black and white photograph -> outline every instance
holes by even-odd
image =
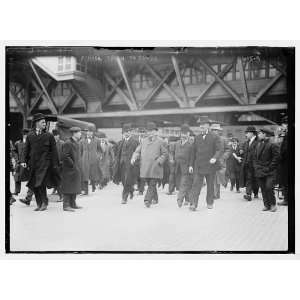
[[[5,253],[191,253],[295,253],[295,47],[277,46],[225,46],[169,47],[162,46],[148,47],[106,47],[102,45],[41,46],[24,44],[5,47],[6,90],[5,94],[6,110],[5,114],[6,194]]]

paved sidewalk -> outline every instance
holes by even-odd
[[[194,212],[190,212],[187,207],[177,208],[176,195],[168,196],[159,188],[159,204],[148,209],[144,205],[142,196],[135,195],[134,199],[128,201],[128,205],[121,205],[121,187],[111,183],[105,189],[96,191],[89,196],[78,197],[78,204],[84,208],[73,213],[63,212],[61,203],[53,202],[54,196],[50,195],[50,203],[47,211],[41,212],[32,211],[36,207],[34,202],[28,207],[18,201],[11,206],[11,230],[10,235],[12,251],[129,251],[216,251],[260,251],[287,250],[288,244],[288,218],[287,207],[279,207],[276,213],[262,212],[262,199],[256,199],[250,202],[244,201],[242,195],[228,190],[221,190],[221,199],[215,201],[215,207],[212,211],[207,209],[205,203],[206,188],[201,192],[198,210]],[[21,196],[25,195],[26,188],[23,183]]]

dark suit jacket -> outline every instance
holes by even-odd
[[[175,174],[181,173],[182,174],[189,174],[189,164],[190,162],[193,149],[193,144],[189,142],[187,142],[183,145],[182,146],[181,141],[177,141],[172,149],[171,154],[175,162]]]
[[[126,177],[127,177],[129,181],[125,180],[130,184],[134,184],[139,172],[139,167],[138,165],[132,166],[131,163],[131,159],[134,152],[138,146],[139,145],[139,141],[133,137],[130,137],[129,141],[122,140],[118,142],[117,148],[114,167],[113,176],[113,180],[116,184],[120,183],[121,179],[121,167],[126,170]]]
[[[15,154],[14,156],[16,160],[16,164],[15,173],[14,177],[16,182],[21,182],[28,181],[28,178],[29,174],[28,169],[21,166],[21,161],[22,161],[24,156],[25,144],[23,141],[24,140],[18,140],[15,144],[15,149],[14,147]]]
[[[196,172],[202,174],[208,174],[212,173],[216,171],[216,164],[210,164],[210,159],[214,158],[218,160],[222,154],[220,137],[209,132],[208,133],[204,140],[202,134],[196,136],[191,155],[189,166],[192,166],[194,169],[194,173]]]
[[[255,177],[260,178],[268,176],[276,176],[276,171],[278,166],[279,160],[279,149],[278,145],[275,144],[270,142],[269,140],[265,140],[263,143],[261,142],[258,143],[254,152],[253,161],[255,176]]]
[[[59,186],[60,181],[60,177],[58,169],[58,157],[55,140],[53,135],[48,132],[44,132],[39,135],[37,135],[35,131],[31,131],[28,135],[26,140],[24,152],[24,156],[22,159],[22,163],[24,162],[28,164],[29,170],[29,178],[27,186],[32,189],[40,186],[45,183],[48,188]]]
[[[72,138],[69,138],[62,146],[62,157],[61,155],[62,163],[62,171],[61,192],[64,194],[79,194],[81,191],[81,176],[79,160],[80,154],[79,144]]]

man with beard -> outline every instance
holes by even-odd
[[[47,209],[48,201],[46,188],[57,187],[60,182],[60,178],[58,168],[58,156],[54,136],[50,133],[45,131],[46,127],[46,118],[42,113],[38,113],[33,116],[33,130],[28,134],[25,146],[24,155],[21,165],[25,168],[29,167],[29,178],[27,186],[33,190],[37,205],[36,211],[43,211]]]
[[[22,131],[23,136],[22,140],[18,140],[15,144],[15,148],[14,149],[15,151],[16,167],[14,176],[15,180],[15,195],[19,194],[21,190],[21,183],[23,182],[27,182],[28,180],[29,173],[27,168],[23,168],[21,164],[22,158],[24,155],[25,146],[28,133],[31,131],[25,127]],[[33,194],[33,192],[29,187],[27,190],[27,194],[25,198],[26,199],[19,199],[20,201],[21,202],[29,206],[31,202]]]
[[[180,137],[179,141],[175,142],[173,149],[170,154],[171,158],[174,162],[174,171],[177,190],[179,190],[177,197],[177,202],[179,207],[183,207],[182,206],[184,200],[184,205],[188,205],[190,201],[189,200],[189,194],[192,184],[192,176],[189,172],[189,164],[193,148],[193,144],[189,142],[190,129],[187,124],[183,124],[181,127]]]
[[[80,153],[79,148],[79,142],[81,135],[81,129],[78,127],[71,127],[70,130],[73,136],[65,142],[62,147],[62,173],[61,192],[63,195],[63,211],[74,212],[74,209],[80,209],[81,207],[76,205],[76,195],[81,193],[81,184],[79,160]]]
[[[246,195],[244,195],[244,199],[250,201],[252,200],[251,195],[254,194],[254,198],[258,198],[258,189],[259,189],[257,181],[254,174],[253,157],[258,141],[257,140],[257,132],[255,126],[248,126],[245,132],[247,140],[244,144],[243,149],[242,165],[241,172],[241,187],[246,187]]]
[[[276,176],[276,171],[278,166],[279,160],[279,150],[278,146],[274,143],[270,142],[269,138],[273,135],[273,132],[267,129],[261,129],[258,134],[259,141],[255,149],[253,156],[253,161],[255,176],[257,178],[259,186],[261,189],[263,200],[264,206],[263,211],[269,211],[274,212],[277,210],[276,205],[276,201],[274,193],[274,187]]]
[[[219,136],[216,135],[210,132],[209,129],[211,122],[207,117],[202,117],[200,120],[200,134],[196,136],[194,144],[192,153],[189,164],[189,172],[194,174],[193,182],[190,197],[191,202],[190,207],[190,211],[196,211],[198,205],[198,201],[199,197],[203,184],[204,178],[206,179],[207,188],[207,192],[206,199],[208,209],[212,209],[214,202],[214,181],[216,170],[216,163],[221,155],[221,142]]]
[[[113,181],[114,183],[119,184],[121,181],[123,186],[122,197],[122,204],[126,204],[129,194],[132,199],[133,197],[134,185],[137,181],[138,174],[136,165],[132,166],[130,162],[133,154],[139,144],[139,140],[132,136],[132,129],[131,124],[124,124],[122,131],[123,135],[122,140],[118,143],[117,148],[117,154],[115,160],[114,172]]]
[[[99,158],[101,153],[101,148],[99,139],[94,136],[94,127],[90,125],[86,134],[86,138],[81,140],[79,144],[80,148],[80,154],[82,173],[83,191],[83,195],[88,195],[89,191],[88,185],[90,180],[92,187],[92,192],[95,192],[96,187],[96,183],[99,181],[100,177],[98,165]]]
[[[140,158],[140,174],[141,178],[144,178],[148,185],[147,191],[145,195],[144,201],[145,205],[149,208],[153,204],[158,204],[157,184],[163,177],[163,164],[168,156],[168,152],[166,143],[158,136],[158,129],[154,122],[147,122],[147,131],[148,135],[137,148],[133,154],[131,160],[131,164],[134,165],[135,161]]]

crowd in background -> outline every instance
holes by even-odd
[[[10,142],[10,165],[15,181],[15,190],[10,196],[10,205],[16,201],[14,197],[20,193],[22,182],[27,182],[27,196],[18,200],[29,206],[34,195],[37,204],[36,211],[46,210],[48,205],[47,188],[53,188],[53,193],[58,194],[58,201],[63,202],[63,209],[70,212],[80,208],[76,203],[76,195],[87,196],[99,189],[105,188],[110,181],[116,184],[122,184],[123,188],[120,203],[124,204],[137,193],[144,196],[145,207],[149,207],[159,202],[157,187],[168,185],[168,195],[177,194],[177,207],[188,206],[192,212],[197,210],[199,196],[204,185],[207,190],[206,197],[207,209],[213,209],[215,200],[222,198],[220,186],[228,188],[233,192],[241,193],[241,189],[245,187],[245,193],[241,199],[248,201],[259,197],[259,188],[261,192],[264,211],[276,212],[277,205],[288,205],[288,163],[287,118],[284,118],[276,133],[264,128],[259,129],[249,125],[245,132],[245,141],[234,137],[223,137],[221,123],[202,117],[199,126],[200,134],[194,135],[188,124],[182,124],[179,137],[171,136],[167,137],[159,136],[159,129],[154,122],[148,122],[144,128],[138,128],[131,124],[124,124],[122,130],[122,139],[117,142],[108,139],[105,133],[94,130],[94,127],[83,128],[75,127],[70,128],[71,137],[64,141],[60,137],[59,131],[55,129],[51,132],[46,132],[46,117],[41,113],[34,115],[32,129],[23,128],[22,139],[14,143]],[[283,201],[276,203],[275,190],[282,193],[281,197]]]

